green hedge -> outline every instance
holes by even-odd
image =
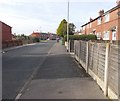
[[[84,35],[69,35],[69,40],[87,40],[85,41],[92,40],[97,40],[97,36],[92,34],[86,35],[82,34]],[[67,35],[65,35],[64,38],[65,41],[67,41]]]
[[[33,42],[40,42],[40,39],[38,38],[33,38]]]

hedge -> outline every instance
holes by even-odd
[[[5,40],[7,41],[2,41],[2,48],[8,48],[9,47],[22,45],[24,43],[20,40]]]
[[[97,40],[97,36],[92,34],[87,35],[83,34],[84,35],[69,35],[69,40],[87,40],[85,41],[92,40]],[[67,41],[67,35],[65,35],[64,38],[65,41]]]

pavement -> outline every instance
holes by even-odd
[[[24,90],[24,91],[19,94],[18,93],[17,99],[107,99],[97,84],[85,71],[85,70],[76,63],[73,57],[67,52],[66,51],[65,47],[59,43],[57,43],[53,45],[53,46],[50,50],[45,61],[41,64],[38,70],[27,87]]]

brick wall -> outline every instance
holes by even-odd
[[[2,41],[11,40],[12,40],[12,31],[11,30],[12,28],[8,25],[2,22],[0,22],[2,26],[1,28],[3,29],[1,29],[0,30],[2,30]]]
[[[104,14],[103,16],[99,16],[96,18],[92,20],[94,21],[91,21],[82,26],[83,27],[84,25],[85,29],[84,31],[82,28],[82,33],[85,34],[92,34],[90,33],[98,35],[103,38],[104,38],[104,34],[107,32],[109,32],[109,40],[112,40],[112,35],[113,31],[111,30],[114,26],[116,29],[116,40],[120,40],[120,37],[117,35],[120,33],[118,33],[120,29],[119,29],[118,25],[119,27],[118,18],[118,9],[120,11],[118,7],[117,9],[113,9],[105,13]],[[105,14],[109,13],[107,14],[109,14],[109,21],[107,22],[105,22]],[[98,19],[101,18],[101,24],[98,24]],[[90,26],[91,23],[91,28]]]

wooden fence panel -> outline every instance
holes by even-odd
[[[104,77],[105,67],[105,58],[106,48],[105,44],[101,43],[99,43],[98,46],[98,77],[103,81],[104,81]]]
[[[95,74],[98,74],[98,67],[97,69],[98,65],[97,63],[98,61],[98,47],[96,43],[94,43],[93,46],[93,70]]]
[[[75,40],[74,43],[74,53],[78,61],[79,53],[79,48],[80,44],[79,46],[79,41]]]
[[[119,64],[120,59],[119,61],[118,56],[120,56],[120,53],[118,51],[120,50],[118,46],[116,45],[111,45],[110,49],[109,58],[109,74],[108,81],[109,79],[108,84],[108,85],[113,92],[114,90],[114,93],[118,95],[119,94],[118,89],[118,80],[119,82],[118,75],[118,66],[120,63]]]
[[[106,46],[109,44],[103,43],[91,42],[90,41],[87,46],[87,43],[88,42],[79,41],[75,41],[75,52],[74,50],[76,57],[77,55],[78,61],[86,70],[86,61],[88,61],[87,67],[90,72],[88,72],[92,77],[96,79],[101,88],[103,89],[105,95],[106,94],[110,91],[108,94],[109,97],[112,96],[112,98],[116,98],[116,95],[119,99],[120,97],[120,45],[110,44],[110,48]],[[88,54],[87,51],[87,47],[88,45]],[[107,64],[107,60],[108,62],[108,67]],[[86,55],[87,53],[88,55],[88,56]],[[108,59],[107,57],[108,55]],[[114,95],[115,93],[115,97]],[[107,54],[108,53],[110,54]]]
[[[97,75],[98,75],[99,78],[103,81],[104,80],[104,76],[105,64],[105,44],[101,43],[90,43],[89,46],[89,52],[88,55],[89,55],[88,59],[89,57],[88,61],[89,59],[88,64],[89,68]]]
[[[86,62],[86,42],[82,41],[80,41],[80,56],[79,57],[81,61],[85,64]]]
[[[91,43],[89,43],[89,47],[88,56],[88,69],[89,67],[92,71],[93,69],[93,51],[94,53],[93,48],[93,44]]]

